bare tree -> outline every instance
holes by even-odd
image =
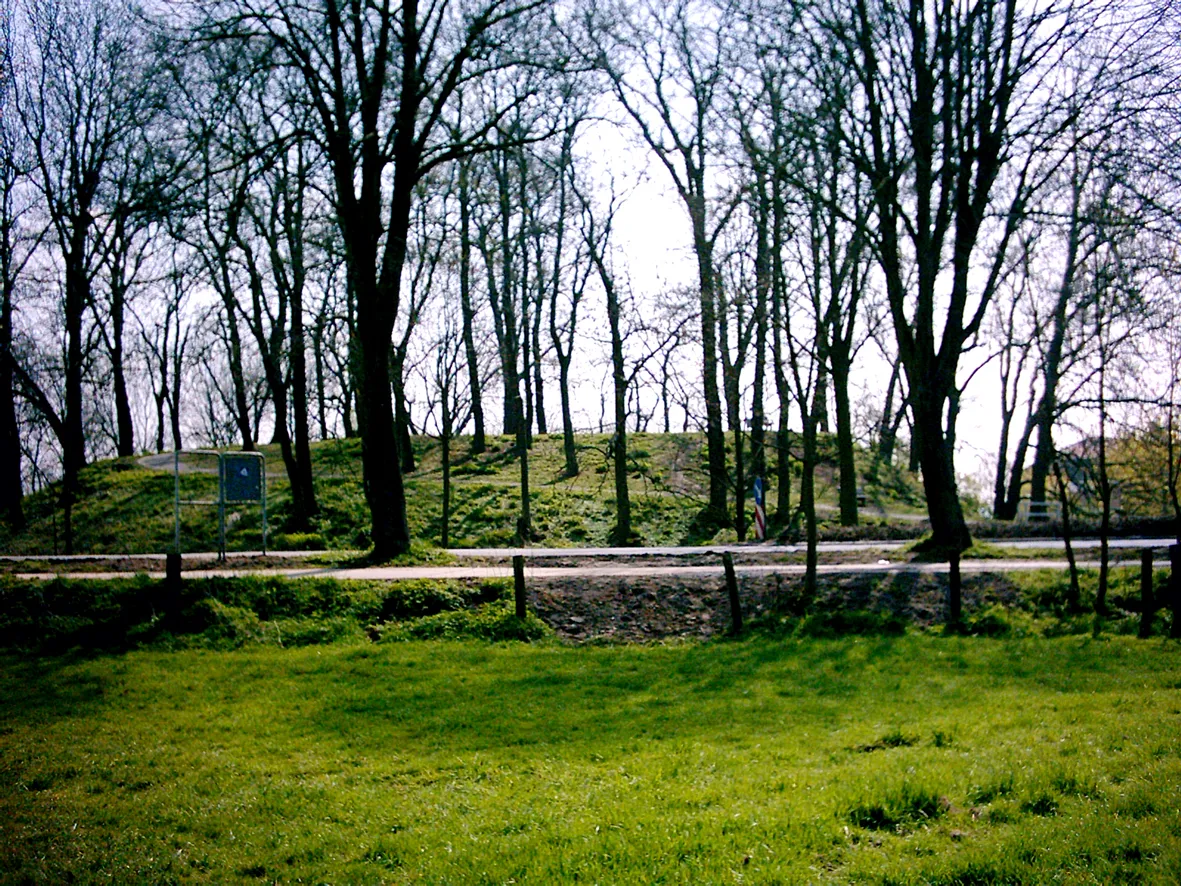
[[[614,431],[611,439],[610,453],[614,468],[616,522],[611,533],[612,543],[621,546],[635,543],[631,522],[630,494],[628,486],[627,403],[628,379],[623,349],[624,332],[621,319],[621,304],[618,283],[610,258],[611,237],[617,203],[613,184],[606,207],[597,210],[588,196],[576,187],[575,192],[582,207],[582,235],[590,259],[597,273],[605,295],[610,334],[614,416]]]
[[[163,315],[137,315],[143,351],[150,364],[149,371],[150,385],[155,409],[156,425],[155,444],[157,452],[163,452],[168,446],[166,430],[170,428],[172,446],[178,450],[183,448],[181,421],[181,404],[186,373],[190,368],[187,358],[193,327],[186,314],[186,302],[195,282],[194,275],[187,270],[175,251],[172,258],[172,271],[158,285],[163,292],[151,302],[157,310],[163,306]]]
[[[17,407],[14,354],[13,321],[20,278],[45,232],[30,223],[29,216],[33,208],[26,177],[30,170],[26,143],[10,112],[12,104],[10,69],[0,69],[0,511],[11,532],[21,532],[26,524],[23,508],[22,457]],[[0,21],[0,58],[11,59],[12,48],[11,19],[6,17]]]
[[[26,368],[14,365],[24,395],[44,414],[61,446],[63,475],[62,495],[66,551],[73,551],[72,510],[79,491],[79,473],[87,461],[87,439],[84,424],[84,371],[92,345],[84,327],[93,298],[93,283],[102,257],[94,222],[105,210],[104,199],[113,160],[121,145],[140,128],[153,99],[139,34],[130,9],[112,0],[64,0],[48,5],[30,3],[23,7],[25,40],[12,57],[16,59],[12,105],[29,145],[35,180],[49,221],[53,245],[62,261],[60,316],[64,331],[62,396],[59,401]]]
[[[465,106],[462,120],[455,116],[458,87],[497,70],[525,70],[545,57],[545,0],[492,0],[463,7],[445,1],[422,7],[415,0],[375,5],[333,0],[315,8],[290,0],[228,0],[207,6],[206,33],[212,39],[247,39],[267,42],[278,60],[303,78],[303,98],[312,110],[316,137],[332,171],[335,208],[356,303],[355,362],[364,471],[374,557],[387,558],[408,550],[410,537],[400,465],[388,455],[396,450],[389,356],[393,328],[402,308],[402,287],[415,185],[432,169],[483,147],[506,108]],[[536,87],[519,90],[513,102],[525,105],[536,93]]]
[[[644,0],[634,5],[632,20],[594,23],[598,66],[607,75],[619,104],[635,124],[644,143],[663,166],[689,216],[698,275],[703,377],[709,469],[709,502],[701,516],[705,527],[729,524],[726,492],[728,484],[721,398],[718,386],[716,246],[739,202],[739,195],[720,193],[715,169],[717,140],[725,130],[718,117],[724,112],[725,89],[733,72],[729,63],[732,11],[728,5],[679,0],[671,5]]]
[[[1069,103],[1056,106],[1046,73],[1075,31],[1069,8],[1024,9],[1014,0],[981,0],[965,5],[941,3],[932,7],[917,0],[901,4],[856,0],[846,41],[850,64],[857,73],[864,116],[858,156],[876,198],[871,238],[885,282],[900,357],[906,371],[914,424],[913,446],[918,446],[935,548],[963,548],[970,540],[957,492],[954,464],[954,399],[960,356],[981,327],[1004,265],[1008,247],[1030,197],[1045,177],[1033,168],[1043,146],[1057,138],[1071,118]],[[987,254],[982,278],[972,274],[982,252]]]

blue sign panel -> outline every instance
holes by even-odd
[[[225,454],[223,458],[223,486],[224,500],[228,502],[239,502],[260,501],[262,494],[262,460],[256,456]]]

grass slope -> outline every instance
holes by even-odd
[[[163,552],[173,541],[174,483],[172,472],[147,469],[135,458],[96,463],[82,471],[82,497],[74,512],[75,551],[82,553]],[[574,478],[564,477],[560,435],[539,435],[530,456],[533,520],[541,545],[605,545],[616,515],[607,435],[581,435],[578,439],[581,473]],[[704,504],[707,461],[701,434],[638,434],[628,438],[633,525],[646,543],[657,544],[708,542],[691,534],[691,520]],[[288,533],[290,492],[277,447],[266,447],[272,549],[366,548],[369,544],[358,440],[333,440],[314,444],[312,452],[321,514],[311,532]],[[452,545],[459,547],[501,546],[514,543],[519,504],[519,463],[512,453],[512,439],[492,437],[488,453],[470,458],[465,437],[454,444]],[[433,438],[415,439],[418,468],[405,479],[411,532],[423,542],[438,544],[441,531],[441,450]],[[8,553],[48,553],[63,550],[61,519],[53,487],[26,499],[30,530],[16,537],[0,537],[0,549]],[[914,512],[922,499],[915,482],[905,471],[890,471],[867,489],[876,508]],[[216,511],[207,505],[182,508],[184,549],[216,550]],[[237,507],[230,515],[228,546],[231,550],[257,550],[261,544],[261,513],[255,505]],[[211,500],[217,496],[213,474],[185,473],[181,478],[183,500]],[[826,462],[819,470],[819,500],[831,515],[837,499],[832,466]],[[835,460],[831,442],[826,439],[824,454]],[[773,516],[777,501],[772,495],[767,509]]]
[[[910,635],[899,637],[601,648],[434,642],[145,653],[95,658],[4,659],[0,664],[0,882],[9,883],[413,883],[872,883],[876,884],[1173,883],[1181,881],[1181,650],[1174,644],[1080,638],[1005,640]]]

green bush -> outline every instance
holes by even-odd
[[[907,622],[901,617],[891,613],[883,613],[861,610],[835,610],[811,614],[802,619],[796,627],[795,634],[800,637],[830,638],[848,635],[874,635],[897,636],[905,633]]]
[[[48,654],[72,649],[113,650],[149,645],[237,648],[247,644],[304,645],[359,638],[372,626],[452,614],[504,598],[509,581],[498,578],[477,583],[427,580],[391,582],[244,576],[185,580],[179,596],[170,595],[165,584],[142,577],[115,581],[88,580],[36,582],[7,579],[0,583],[0,647]],[[456,635],[511,639],[522,633],[519,626],[486,624],[478,619],[473,628],[458,630]],[[533,625],[521,637],[532,640]]]
[[[296,533],[275,533],[270,538],[270,547],[275,550],[283,551],[326,550],[323,537],[319,533],[303,532]]]
[[[523,619],[518,618],[507,601],[488,604],[478,608],[446,612],[394,625],[382,633],[383,639],[399,641],[421,639],[476,639],[490,641],[522,641],[529,642],[542,639],[552,632],[539,618],[530,613]]]

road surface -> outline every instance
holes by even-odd
[[[254,576],[320,577],[348,580],[474,579],[510,577],[509,557],[522,552],[527,558],[526,575],[540,581],[581,576],[629,578],[656,577],[694,577],[722,575],[721,553],[789,554],[802,552],[799,546],[722,546],[679,548],[485,549],[453,552],[462,560],[464,556],[503,559],[503,563],[438,566],[320,566],[242,569],[224,566],[184,571],[185,578],[227,577],[247,574]],[[900,543],[854,543],[832,543],[821,547],[827,552],[875,551],[883,555],[870,562],[819,564],[819,575],[871,573],[946,573],[950,568],[947,562],[914,562],[888,559],[889,552],[905,546]],[[1065,558],[1038,558],[1034,559],[969,559],[961,561],[962,574],[1066,568]],[[736,573],[749,575],[768,574],[802,575],[806,566],[798,563],[735,563]],[[129,571],[102,572],[14,572],[15,577],[31,579],[69,578],[102,579],[127,578]],[[1111,546],[1126,549],[1151,547],[1157,550],[1155,561],[1168,563],[1168,539],[1122,539]],[[702,564],[638,563],[633,558],[643,556],[671,558],[690,555],[699,558],[716,554],[718,562]],[[68,565],[72,561],[116,561],[129,558],[115,555],[25,558]],[[592,561],[579,565],[534,565],[554,557]],[[1027,549],[1048,548],[1047,540],[1028,540],[1012,546]],[[185,554],[185,559],[216,563],[216,554]],[[228,555],[231,559],[262,558],[261,554],[240,553]],[[1089,558],[1078,563],[1080,568],[1097,568],[1099,562]],[[136,556],[136,560],[163,561],[163,555]],[[1075,545],[1091,551],[1099,544],[1090,540]],[[151,578],[164,578],[162,569],[148,572]],[[22,559],[8,555],[1,559],[12,562]],[[301,554],[282,553],[275,556],[297,557]]]

